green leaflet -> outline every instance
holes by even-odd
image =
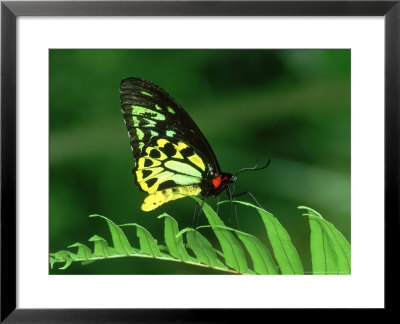
[[[169,251],[167,246],[162,244],[158,244],[158,246],[161,252],[168,252]]]
[[[80,259],[84,259],[88,260],[91,256],[91,250],[85,245],[78,242],[75,243],[71,245],[67,248],[78,247],[78,252],[77,250],[76,258]]]
[[[254,269],[255,270],[254,274],[278,274],[278,269],[268,249],[262,243],[258,238],[254,236],[244,232],[225,226],[214,226],[217,228],[224,228],[235,233],[242,242],[248,251],[253,263]],[[211,227],[209,226],[200,226],[203,227]]]
[[[238,203],[255,208],[260,215],[263,221],[266,228],[267,234],[271,244],[275,258],[281,270],[281,274],[304,274],[303,267],[300,258],[296,249],[292,243],[289,235],[287,232],[275,217],[270,213],[250,203],[239,201],[235,201],[235,203]]]
[[[304,215],[309,217],[310,229],[311,227],[310,245],[312,258],[313,274],[351,274],[351,248],[349,243],[344,237],[334,226],[334,225],[323,219],[321,215],[311,208],[303,206],[299,206],[298,208],[308,210]]]
[[[113,254],[111,250],[108,246],[108,245],[107,241],[103,238],[97,235],[94,235],[87,241],[94,242],[94,250],[93,255],[97,256],[101,256],[106,258]]]
[[[61,250],[53,254],[53,258],[57,260],[60,260],[65,261],[65,265],[64,266],[59,268],[61,270],[63,270],[69,267],[74,259],[76,258],[76,255],[66,250]]]
[[[245,273],[248,269],[247,263],[244,252],[240,244],[233,235],[230,231],[224,228],[219,228],[216,226],[224,226],[223,223],[215,212],[208,204],[204,202],[203,207],[203,211],[212,227],[214,232],[218,239],[222,249],[224,256],[226,265],[227,265],[236,270],[240,273]],[[202,200],[196,197],[190,196],[200,205],[202,204]]]
[[[215,250],[210,243],[204,236],[192,229],[185,231],[188,244],[188,247],[195,253],[197,261],[213,267],[227,268],[218,258]]]
[[[119,226],[135,226],[137,229],[137,235],[139,239],[139,241],[141,253],[152,255],[153,257],[162,256],[162,254],[159,249],[157,245],[157,240],[155,240],[151,234],[143,227],[135,223],[127,223]]]
[[[128,255],[135,252],[134,251],[124,233],[117,225],[106,217],[97,214],[93,214],[88,217],[99,217],[105,219],[109,227],[111,234],[115,250],[118,254],[127,255]]]
[[[171,255],[181,260],[187,261],[191,259],[187,252],[184,246],[182,236],[177,237],[178,231],[179,233],[178,225],[177,221],[166,213],[161,214],[157,219],[164,218],[164,236],[166,244]]]
[[[49,260],[51,269],[53,269],[54,264],[58,261],[53,257],[51,256],[50,255]]]
[[[327,274],[332,273],[336,274],[337,269],[337,265],[336,256],[332,248],[331,244],[328,243],[326,235],[323,230],[318,221],[314,220],[316,219],[309,218],[309,222],[311,231],[310,240],[310,244],[312,259],[312,266],[313,274]]]
[[[254,269],[256,273],[261,274],[278,274],[278,270],[276,265],[268,249],[261,242],[258,238],[252,235],[239,231],[235,230],[235,231],[239,238],[243,243],[249,253],[252,260]]]

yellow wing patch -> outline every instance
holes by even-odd
[[[170,179],[176,175],[172,172],[166,171],[153,175],[144,178],[140,183],[138,179],[138,182],[142,189],[150,194],[151,194],[158,190],[159,185],[164,182]],[[142,171],[136,171],[136,176],[141,176],[143,175]]]
[[[189,160],[198,167],[202,170],[205,171],[205,166],[201,158],[195,153],[193,155],[188,157]]]
[[[190,186],[176,187],[154,192],[154,193],[146,197],[141,207],[142,211],[149,211],[153,210],[157,208],[163,204],[170,201],[185,197],[185,195],[196,196],[201,193],[201,188],[195,184]]]
[[[185,195],[198,195],[201,191],[200,184],[202,180],[202,171],[205,171],[205,165],[199,155],[195,151],[182,141],[177,141],[174,143],[172,139],[159,138],[154,146],[147,146],[144,151],[142,156],[138,159],[137,167],[135,171],[136,180],[141,189],[150,195],[146,198],[142,206],[143,211],[152,210],[169,201],[181,198]],[[167,181],[171,182],[160,190],[160,185]]]
[[[149,157],[143,157],[145,158],[140,158],[138,162],[138,169],[140,170],[153,168],[161,165],[161,162],[156,160]]]

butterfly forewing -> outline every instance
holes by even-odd
[[[192,119],[180,105],[164,90],[158,86],[146,80],[135,78],[128,78],[121,81],[121,103],[124,116],[131,139],[139,143],[138,145],[132,145],[135,157],[137,158],[137,149],[141,150],[154,137],[164,137],[178,139],[184,142],[205,157],[204,160],[210,164],[210,168],[217,172],[220,170],[216,157],[206,139]]]

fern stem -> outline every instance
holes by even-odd
[[[179,262],[191,265],[198,266],[228,273],[237,274],[244,274],[237,271],[230,269],[222,268],[214,266],[210,266],[205,264],[193,262],[191,261],[185,261],[178,259],[159,256],[155,256],[142,254],[129,254],[127,255],[114,255],[105,257],[103,256],[96,257],[92,257],[85,259],[73,259],[73,262],[95,261],[100,260],[104,260],[113,258],[132,257],[137,257],[155,259],[159,260],[168,261]],[[56,259],[54,262],[55,263],[65,262],[65,260]]]

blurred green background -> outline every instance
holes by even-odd
[[[251,191],[265,209],[274,214],[286,229],[298,251],[306,272],[311,272],[308,221],[296,207],[304,204],[319,211],[325,219],[332,222],[350,242],[350,76],[351,57],[350,50],[50,50],[50,209],[49,238],[50,252],[56,252],[78,241],[92,247],[88,239],[96,233],[111,242],[110,234],[105,222],[99,219],[87,218],[89,214],[97,213],[108,217],[118,224],[136,222],[145,227],[163,244],[163,222],[156,217],[166,211],[177,220],[181,228],[192,226],[193,200],[187,198],[173,201],[149,213],[141,211],[140,206],[145,196],[135,185],[132,172],[133,158],[120,107],[119,88],[121,79],[128,77],[140,77],[158,84],[173,96],[189,113],[210,142],[223,171],[234,173],[244,167],[252,167],[258,158],[262,163],[271,158],[271,165],[265,170],[240,174],[235,192]],[[205,269],[168,262],[130,258],[97,262],[84,266],[77,262],[66,270],[51,269],[50,274],[120,274],[215,273]],[[266,243],[266,233],[262,221],[255,211],[244,206],[238,206],[238,216],[241,230],[254,234]],[[237,227],[227,205],[222,208],[222,220],[227,224]],[[131,244],[138,247],[134,228],[125,228]],[[207,202],[215,208],[216,199],[210,198]],[[206,219],[202,215],[198,225],[206,224]],[[249,196],[242,196],[241,200],[253,202]],[[213,235],[205,230],[204,235]]]

